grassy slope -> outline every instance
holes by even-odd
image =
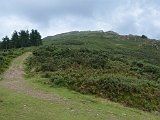
[[[143,47],[143,45],[147,45],[151,44],[151,45],[155,43],[155,42],[158,43],[158,41],[153,40],[143,39],[139,36],[130,36],[132,35],[127,36],[123,36],[110,32],[101,32],[93,31],[91,32],[83,31],[81,32],[73,32],[65,33],[53,36],[47,37],[42,40],[44,40],[44,44],[55,44],[64,46],[68,45],[72,47],[73,47],[76,45],[80,46],[81,47],[85,47],[93,49],[103,49],[114,48],[118,48],[135,49],[133,50]],[[75,44],[71,44],[73,43],[73,40]],[[80,45],[77,44],[79,43]]]
[[[87,31],[89,32],[84,31],[82,32],[74,32],[66,33],[54,36],[52,36],[44,38],[44,44],[49,45],[47,44],[52,44],[59,47],[66,47],[79,49],[80,48],[87,48],[97,50],[105,50],[110,51],[111,54],[116,57],[119,55],[122,56],[124,55],[124,57],[130,65],[128,66],[120,63],[123,63],[121,62],[115,62],[111,61],[112,64],[117,67],[118,65],[122,70],[126,69],[131,72],[136,71],[136,76],[138,72],[138,76],[143,76],[142,78],[144,79],[153,80],[155,76],[151,77],[150,77],[152,73],[154,73],[151,69],[158,68],[160,67],[160,42],[155,40],[147,39],[145,39],[140,36],[136,36],[130,35],[126,36],[122,36],[112,32],[105,32]],[[143,60],[143,63],[151,66],[147,66],[144,70],[139,69],[135,70],[130,69],[130,66],[136,61],[137,63],[137,61],[141,63]],[[145,73],[141,73],[141,71],[149,71],[151,70],[151,72]],[[160,75],[159,69],[156,75],[158,76]],[[160,77],[156,78],[156,82],[160,80]],[[111,74],[115,74],[114,72]]]
[[[73,91],[69,91],[68,89],[62,88],[52,88],[41,83],[38,81],[43,81],[38,75],[36,78],[28,79],[29,83],[38,89],[48,92],[69,100],[71,104],[63,104],[51,103],[47,101],[41,101],[43,100],[33,98],[29,96],[14,92],[0,86],[0,120],[22,120],[20,119],[27,120],[38,120],[36,119],[43,120],[45,119],[50,120],[52,119],[57,120],[86,120],[90,119],[97,120],[108,120],[106,119],[119,120],[159,120],[160,116],[153,113],[149,113],[138,110],[131,108],[127,108],[119,104],[98,98],[88,95],[83,95]],[[114,43],[112,40],[113,35],[106,35],[110,38],[105,38],[103,41],[98,38],[93,40],[93,38],[88,39],[88,37],[83,39],[78,39],[80,38],[75,39],[73,34],[73,40],[77,40],[82,45],[66,45],[66,41],[71,40],[70,35],[68,40],[64,39],[61,35],[53,38],[51,36],[52,41],[49,40],[44,42],[45,44],[49,44],[53,43],[62,46],[68,46],[76,48],[79,47],[87,47],[91,49],[98,49],[119,48],[124,48],[134,50],[140,49],[145,44],[151,46],[156,41],[146,41],[144,40],[136,42],[131,41],[125,42],[114,39]],[[126,47],[129,45],[135,45],[131,47]],[[75,110],[73,111],[67,108],[72,108]],[[156,49],[153,46],[152,49]],[[82,43],[79,41],[83,41]],[[155,43],[158,44],[158,42]],[[80,34],[82,33],[77,33]],[[147,43],[152,43],[150,44]]]
[[[35,77],[31,79],[26,79],[29,83],[37,89],[44,91],[51,94],[55,94],[55,95],[67,100],[69,102],[63,103],[59,102],[53,103],[46,101],[34,98],[30,96],[21,93],[17,93],[0,86],[0,120],[33,120],[46,120],[44,119],[51,120],[84,120],[92,119],[95,120],[111,120],[109,119],[116,120],[136,120],[134,119],[143,120],[159,120],[160,116],[155,114],[156,113],[149,113],[134,109],[130,108],[127,108],[119,104],[115,103],[88,95],[83,95],[79,93],[72,91],[70,91],[64,88],[52,88],[43,84],[42,84],[38,81],[44,81],[38,76]],[[23,62],[19,61],[14,63],[15,64],[23,64],[21,63]]]
[[[160,116],[155,114],[156,113],[149,113],[141,111],[134,109],[127,108],[115,103],[97,98],[93,96],[83,95],[73,91],[68,91],[67,89],[61,88],[50,88],[36,83],[35,86],[40,89],[49,93],[53,93],[66,99],[69,99],[69,105],[68,103],[64,104],[56,103],[51,103],[47,101],[44,101],[37,99],[31,97],[26,95],[20,94],[14,92],[1,87],[0,90],[0,97],[1,95],[0,102],[0,119],[3,120],[35,120],[40,119],[38,120],[43,120],[45,119],[50,120],[54,119],[55,120],[86,120],[90,119],[97,120],[111,120],[109,119],[116,120],[133,120],[137,119],[142,120],[159,120]],[[72,107],[73,111],[70,109]]]
[[[53,36],[50,36],[43,39],[43,41],[44,45],[48,45],[52,44],[61,47],[80,48],[85,48],[97,50],[109,50],[112,52],[125,54],[129,57],[136,57],[139,59],[144,59],[149,61],[153,63],[154,62],[155,64],[160,66],[160,41],[148,39],[144,39],[139,36],[127,35],[129,36],[122,36],[117,34],[113,32],[106,32],[88,31],[76,32],[77,31],[73,32],[65,33]]]

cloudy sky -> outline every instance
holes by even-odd
[[[69,31],[73,31],[78,30],[78,31],[85,30],[101,30],[108,31],[112,30],[121,34],[136,34],[140,35],[144,34],[151,38],[160,39],[160,0],[0,0],[0,38],[6,35],[10,35],[14,30],[27,29],[38,29],[41,33],[43,37],[50,35],[52,35]]]

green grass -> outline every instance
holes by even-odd
[[[119,102],[130,107],[135,107],[143,110],[154,111],[159,111],[159,91],[160,69],[160,54],[158,54],[160,51],[160,43],[159,41],[143,38],[140,36],[134,36],[130,35],[124,36],[116,34],[112,32],[85,31],[84,31],[80,32],[70,32],[44,38],[43,41],[46,46],[39,47],[37,50],[33,51],[33,56],[28,59],[28,70],[32,71],[32,75],[41,73],[40,74],[44,77],[50,78],[51,82],[48,84],[53,85],[65,86],[75,90],[83,93],[87,93],[96,94],[114,101]],[[107,82],[108,78],[102,79],[106,81],[100,81],[101,76],[111,76],[109,75],[115,76],[110,83]],[[125,83],[125,81],[123,78],[131,80],[133,77],[135,86],[130,82]],[[154,85],[153,87],[147,85],[149,81],[153,81]],[[139,85],[137,81],[141,81]],[[96,82],[92,80],[98,80]],[[110,87],[111,85],[116,87]],[[119,80],[121,81],[119,85]]]
[[[60,102],[51,102],[32,97],[24,94],[9,90],[0,86],[0,120],[91,120],[148,120],[160,120],[160,113],[156,112],[146,112],[132,108],[129,108],[117,103],[112,102],[106,99],[99,98],[93,95],[86,95],[64,88],[53,87],[43,84],[49,80],[38,75],[36,75],[31,78],[26,78],[27,83],[34,87],[36,89],[47,92],[47,93],[52,94],[60,98]],[[91,35],[90,32],[81,32],[79,33],[71,33],[53,37],[49,37],[52,39],[44,42],[46,44],[53,44],[57,46],[65,47],[78,48],[85,48],[100,50],[112,49],[115,48],[119,53],[119,50],[124,50],[123,47],[127,50],[140,50],[145,53],[149,57],[146,57],[152,60],[156,60],[154,62],[159,64],[159,59],[160,59],[159,55],[155,56],[154,54],[156,49],[152,47],[154,41],[149,41],[143,40],[139,38],[134,41],[135,37],[127,39],[123,36],[120,40],[118,35],[107,33],[102,34],[102,33],[93,32]],[[17,60],[14,64],[21,64],[22,61]],[[146,43],[148,44],[144,46],[140,46]],[[149,55],[148,52],[151,49],[151,53]],[[68,40],[71,43],[66,44]],[[73,40],[77,41],[79,42],[73,42]],[[67,102],[61,102],[61,100],[65,101]],[[145,47],[150,49],[146,50]],[[151,45],[148,43],[152,43]],[[155,43],[158,44],[158,42]]]
[[[90,117],[88,116],[82,115],[86,113],[80,112],[79,112],[80,110],[76,111],[78,112],[72,112],[67,108],[71,106],[65,105],[63,105],[54,103],[50,103],[46,101],[43,101],[20,94],[15,93],[11,91],[5,90],[7,89],[0,88],[1,101],[0,104],[0,119],[3,120],[43,120],[72,120],[76,119],[79,120],[83,119],[87,119]],[[91,116],[90,116],[91,118],[93,117]]]
[[[86,49],[75,49],[71,48],[65,49],[58,48],[54,46],[39,47],[36,51],[33,51],[33,56],[29,58],[26,65],[28,71],[31,75],[42,73],[42,77],[50,78],[50,82],[49,84],[54,86],[56,85],[66,87],[82,93],[86,93],[95,94],[104,98],[107,98],[113,101],[121,103],[130,107],[134,107],[138,108],[142,110],[153,111],[159,111],[159,89],[160,85],[158,81],[160,77],[160,67],[155,65],[140,61],[136,58],[128,60],[130,57],[122,55],[126,53],[121,53],[121,55],[115,53],[109,53],[109,51],[98,51]]]
[[[2,74],[9,66],[12,60],[18,56],[22,55],[24,52],[31,51],[35,49],[37,47],[28,47],[26,48],[22,48],[14,49],[4,50],[0,50],[0,74]]]
[[[88,31],[82,31],[80,32],[73,32],[65,33],[53,36],[50,36],[43,39],[43,44],[46,45],[50,45],[52,44],[58,47],[65,48],[65,47],[70,48],[78,49],[81,48],[85,48],[93,50],[105,50],[109,51],[114,54],[120,54],[127,55],[127,60],[128,59],[130,59],[128,57],[137,58],[141,60],[145,60],[149,62],[160,66],[160,41],[151,39],[144,39],[140,36],[138,36],[128,35],[124,36],[109,32]]]
[[[40,83],[37,83],[38,80],[39,82],[39,78],[34,78],[27,81],[37,89],[38,89],[52,93],[67,100],[69,102],[63,103],[58,102],[53,103],[35,98],[19,93],[14,92],[2,87],[0,87],[0,120],[90,120],[88,119],[97,120],[136,120],[134,119],[141,120],[158,120],[160,119],[160,115],[153,113],[149,113],[134,109],[124,107],[119,104],[104,100],[100,98],[96,98],[95,96],[85,95],[72,91],[70,91],[64,88],[51,88]],[[71,109],[72,107],[73,111]]]
[[[147,44],[152,44],[159,41],[150,40],[141,38],[141,36],[123,36],[116,34],[107,32],[89,31],[83,31],[79,32],[73,32],[65,33],[53,36],[50,36],[43,39],[43,43],[47,45],[50,44],[54,44],[62,46],[76,47],[74,46],[81,47],[86,47],[92,49],[102,49],[102,50],[110,48],[120,48],[133,49],[137,49],[141,47],[142,45]],[[78,44],[75,44],[76,43]]]
[[[74,91],[66,89],[67,88],[60,88],[56,87],[54,88],[44,84],[43,82],[45,81],[46,83],[46,79],[44,79],[37,75],[37,76],[34,77],[29,79],[30,78],[26,78],[26,79],[31,86],[34,86],[34,88],[50,93],[54,94],[54,95],[59,97],[68,101],[67,104],[68,105],[74,109],[75,109],[75,112],[78,116],[74,119],[76,120],[83,119],[83,120],[87,119],[104,120],[111,120],[109,119],[116,120],[134,120],[136,119],[141,120],[145,119],[146,120],[156,120],[160,119],[160,115],[158,112],[157,114],[153,112],[152,113],[146,112],[132,108],[128,108],[117,103],[112,102],[108,100],[97,97],[93,95],[84,95]],[[61,118],[61,120],[65,119],[63,118]],[[64,105],[64,106],[68,107],[65,105]],[[80,116],[78,115],[81,114]]]

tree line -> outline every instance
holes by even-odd
[[[3,39],[2,37],[2,42],[0,42],[0,49],[6,49],[19,48],[33,46],[38,46],[42,44],[42,41],[40,33],[39,34],[38,30],[36,30],[32,29],[30,33],[28,30],[21,30],[20,32],[14,31],[10,39],[8,36],[5,36]]]

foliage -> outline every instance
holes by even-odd
[[[26,30],[21,30],[19,33],[16,31],[13,32],[12,37],[11,39],[7,38],[9,37],[7,36],[2,39],[3,40],[0,44],[0,50],[2,49],[6,49],[19,48],[33,46],[38,46],[42,44],[42,41],[40,33],[36,30],[32,30],[30,34],[28,30],[24,31]]]
[[[25,50],[23,49],[13,49],[11,50],[6,50],[0,51],[0,75],[3,71],[4,72],[5,69],[8,68],[9,65],[12,59],[22,54],[22,52],[23,54]]]
[[[108,62],[107,53],[102,51],[92,51],[85,49],[74,50],[66,48],[67,49],[63,49],[52,46],[48,46],[44,47],[41,47],[35,51],[33,53],[33,57],[32,59],[36,62],[32,65],[31,64],[34,62],[30,61],[27,63],[30,64],[30,66],[36,66],[36,71],[55,71],[59,69],[65,69],[71,66],[75,66],[76,67],[81,66],[81,65],[89,68],[98,69],[103,69],[107,67],[108,66]]]
[[[38,73],[42,75],[42,77],[46,77],[50,79],[50,84],[53,86],[64,86],[68,88],[73,89],[82,93],[93,94],[118,102],[122,103],[125,105],[141,109],[150,111],[155,110],[159,111],[160,109],[159,95],[160,89],[160,54],[158,54],[160,51],[160,45],[159,41],[141,38],[141,36],[122,36],[115,34],[104,32],[73,32],[55,36],[53,38],[49,37],[50,41],[44,41],[45,44],[53,44],[48,46],[48,45],[39,47],[27,61],[28,72],[29,70],[31,75],[32,74]],[[77,42],[75,41],[81,42],[80,41],[84,44],[72,44]],[[68,44],[63,44],[68,42]]]
[[[96,76],[95,78],[91,76],[87,78],[83,77],[80,76],[79,71],[73,71],[71,72],[66,74],[61,72],[53,74],[51,78],[50,77],[51,83],[51,84],[60,86],[64,86],[82,93],[88,94],[95,94],[104,98],[108,98],[111,100],[122,103],[128,106],[134,107],[145,110],[150,111],[155,110],[159,111],[160,110],[160,106],[159,102],[160,98],[160,83],[157,83],[153,81],[150,81],[141,79],[137,79],[129,77],[126,77],[118,75],[109,75],[105,74],[101,76]],[[55,83],[55,79],[56,77],[56,85]]]
[[[144,112],[139,110],[128,108],[125,107],[115,103],[108,101],[103,101],[102,103],[101,99],[96,98],[92,96],[84,95],[76,93],[78,92],[69,91],[64,88],[53,88],[42,85],[34,84],[34,83],[31,85],[38,85],[35,87],[37,87],[44,92],[48,94],[54,95],[54,97],[53,102],[39,99],[32,97],[28,95],[19,93],[9,90],[5,89],[2,87],[0,87],[0,120],[12,120],[13,118],[16,120],[49,120],[90,120],[88,119],[97,120],[109,120],[107,119],[116,120],[125,120],[123,119],[132,120],[136,119],[139,120],[159,120],[160,116],[153,113]],[[22,115],[16,115],[18,114],[16,113],[20,114]],[[32,80],[33,81],[33,77]]]

